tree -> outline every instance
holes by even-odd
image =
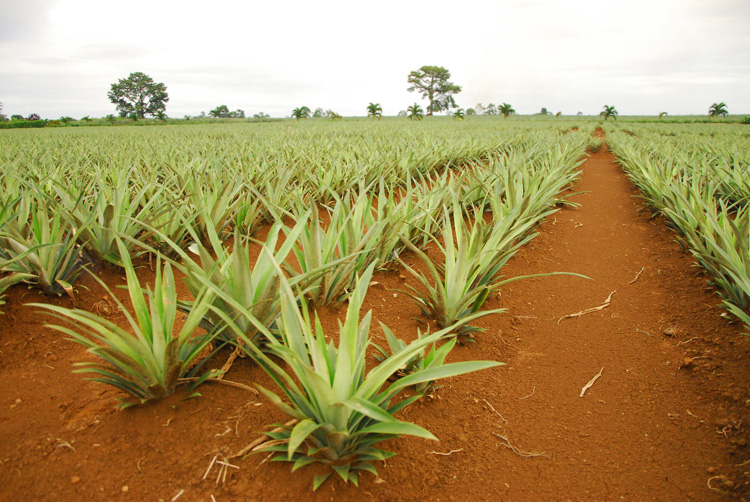
[[[2,112],[3,105],[0,101],[0,122],[6,122],[8,121],[8,117],[4,114]]]
[[[11,121],[24,121],[25,119],[22,115],[18,114],[13,114],[11,117]]]
[[[559,110],[555,115],[556,118],[559,118],[562,114],[561,110],[560,112]]]
[[[618,113],[614,106],[612,106],[604,105],[602,112],[599,114],[602,116],[607,120],[609,117],[613,117],[616,120]]]
[[[295,119],[306,119],[310,117],[310,109],[306,106],[301,106],[303,107],[296,108],[293,110],[292,115]]]
[[[659,118],[660,120],[664,117],[668,115],[669,114],[665,111],[659,113]]]
[[[473,108],[468,108],[466,111],[466,115],[467,115],[471,116],[476,115],[476,110]]]
[[[497,115],[498,111],[497,107],[493,103],[489,103],[485,108],[484,106],[484,114],[487,115]]]
[[[226,105],[219,105],[214,109],[209,112],[209,116],[215,118],[229,118],[230,112]]]
[[[421,120],[425,117],[422,108],[416,103],[415,103],[407,108],[407,117],[411,120]]]
[[[253,115],[254,120],[255,119],[263,119],[270,118],[270,115],[267,114],[263,112],[260,112]]]
[[[485,113],[485,108],[481,103],[477,103],[477,104],[474,109],[475,109],[476,114],[481,115]]]
[[[26,120],[32,121],[36,121],[41,120],[41,116],[35,113],[31,113],[27,118]]]
[[[504,119],[507,119],[508,116],[516,113],[516,111],[511,107],[513,106],[507,103],[503,103],[502,105],[498,106],[498,112],[504,116]]]
[[[110,100],[116,107],[122,117],[130,117],[136,119],[143,119],[147,115],[155,116],[160,112],[165,112],[166,104],[169,100],[165,84],[157,83],[149,76],[141,72],[135,72],[111,85],[111,89],[107,95]]]
[[[326,112],[321,108],[316,108],[316,109],[313,114],[313,118],[322,118],[326,117]]]
[[[423,98],[427,98],[429,102],[427,109],[427,115],[432,116],[433,112],[438,112],[457,107],[452,95],[461,92],[461,87],[450,82],[450,72],[443,67],[437,66],[423,66],[418,70],[410,72],[408,79],[408,83],[412,85],[407,90],[410,92],[419,91]]]
[[[729,113],[725,102],[721,102],[719,103],[715,103],[710,106],[708,114],[712,117],[725,116]]]
[[[327,113],[330,120],[336,120],[343,119],[342,115],[339,114],[331,110],[328,110]]]
[[[243,119],[245,118],[245,114],[244,110],[240,109],[237,109],[237,110],[230,112],[229,117],[232,118],[238,118]]]
[[[382,106],[378,103],[374,103],[370,102],[367,107],[368,117],[376,118],[380,120],[382,116]]]
[[[542,107],[540,113],[538,114],[546,116],[553,114],[549,111],[548,111],[546,107]]]
[[[463,108],[458,108],[453,114],[453,118],[457,120],[463,120],[465,115],[464,110]]]

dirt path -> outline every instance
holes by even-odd
[[[166,500],[218,502],[249,500],[572,500],[722,500],[727,496],[708,488],[745,495],[750,469],[746,429],[750,347],[739,326],[722,318],[718,298],[662,221],[653,218],[607,150],[592,155],[582,167],[582,178],[572,199],[581,207],[562,209],[540,227],[540,235],[503,270],[507,276],[556,271],[578,272],[592,280],[566,276],[534,279],[510,283],[487,308],[507,307],[508,313],[482,319],[487,330],[476,343],[455,349],[452,359],[497,359],[508,365],[449,381],[430,399],[425,399],[399,416],[430,428],[440,443],[405,437],[387,445],[399,454],[378,468],[380,477],[364,476],[360,488],[329,481],[315,495],[310,491],[314,466],[292,474],[288,465],[266,463],[261,455],[234,462],[242,469],[231,472],[224,483],[216,484],[216,470],[203,480],[212,456],[239,451],[269,423],[286,420],[262,398],[230,387],[206,385],[200,399],[180,400],[182,396],[120,412],[114,410],[115,391],[71,374],[72,363],[87,358],[83,349],[42,328],[40,317],[21,303],[38,299],[24,290],[13,290],[0,322],[0,500]],[[381,273],[377,279],[383,286],[368,291],[367,307],[396,333],[415,333],[418,308],[390,289],[405,288],[398,273]],[[259,369],[240,359],[227,378],[273,386]],[[103,294],[89,278],[78,302],[90,310]],[[600,305],[614,291],[609,306],[591,314],[559,321],[562,316]],[[581,398],[581,389],[603,368],[601,376]],[[323,325],[333,325],[338,311],[326,312]],[[123,282],[117,274],[110,272],[108,283]]]
[[[563,210],[541,228],[542,235],[515,259],[507,275],[544,271],[570,271],[588,275],[593,281],[549,278],[515,283],[502,292],[516,318],[506,338],[517,347],[507,378],[519,384],[515,404],[512,398],[501,404],[520,448],[550,451],[552,457],[515,462],[508,481],[512,500],[707,500],[718,494],[706,489],[709,477],[736,472],[729,465],[746,460],[747,453],[732,444],[733,425],[742,428],[741,400],[746,398],[747,371],[737,357],[747,356],[747,341],[722,318],[716,295],[705,288],[706,280],[666,228],[663,220],[653,220],[630,182],[617,167],[611,154],[606,150],[592,156],[583,166],[579,190],[585,192],[572,198],[581,207]],[[564,315],[599,306],[613,292],[610,306],[582,317],[558,320]],[[581,399],[582,387],[603,368],[603,373]],[[726,489],[720,477],[711,486]],[[732,483],[744,483],[748,476],[742,475]],[[533,391],[534,396],[519,400]]]

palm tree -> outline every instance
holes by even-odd
[[[719,103],[715,103],[710,106],[708,115],[712,117],[725,116],[728,114],[727,106],[725,102],[721,102]]]
[[[453,114],[454,119],[461,120],[465,119],[464,118],[464,109],[462,108],[458,108]]]
[[[503,115],[506,120],[509,115],[517,113],[516,112],[512,107],[513,106],[507,103],[503,103],[503,104],[498,106],[497,108],[499,113]]]
[[[664,111],[659,113],[659,118],[660,120],[664,117],[668,115],[668,113]]]
[[[295,119],[304,119],[309,118],[311,112],[309,108],[306,106],[301,106],[303,107],[296,108],[293,110],[292,115]]]
[[[382,106],[378,103],[373,103],[371,101],[367,107],[368,117],[372,117],[373,119],[377,118],[379,121],[382,116]]]
[[[612,106],[604,105],[602,112],[599,114],[602,116],[607,120],[609,117],[613,117],[616,120],[618,113],[614,106]]]
[[[412,120],[422,120],[424,117],[423,109],[421,108],[419,104],[415,103],[407,108],[407,117]]]

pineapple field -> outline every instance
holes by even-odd
[[[611,122],[593,118],[544,119],[469,117],[465,120],[321,120],[141,127],[88,127],[6,130],[0,136],[0,500],[145,500],[218,502],[248,500],[743,500],[750,496],[750,366],[750,131],[745,125]]]

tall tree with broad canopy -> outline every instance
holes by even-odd
[[[453,95],[461,92],[462,88],[449,81],[451,76],[450,71],[443,67],[437,66],[423,66],[418,70],[410,72],[408,79],[408,83],[412,85],[407,90],[411,92],[417,91],[421,93],[422,97],[429,99],[429,104],[427,107],[427,115],[432,116],[434,112],[438,112],[453,108],[457,108]]]
[[[108,98],[115,105],[121,116],[142,119],[147,115],[156,116],[160,113],[164,113],[166,109],[166,104],[169,100],[165,84],[155,82],[151,77],[141,72],[135,72],[111,85],[111,89],[108,93]]]

